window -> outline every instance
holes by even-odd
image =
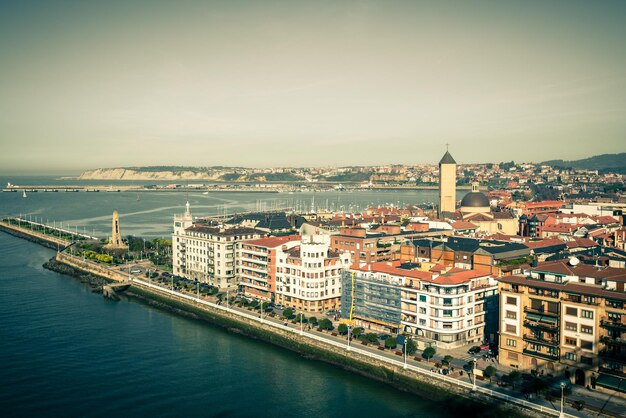
[[[451,317],[452,315],[452,310],[444,310],[443,312],[443,316],[446,317]]]
[[[565,353],[565,359],[572,361],[577,361],[577,357],[575,353],[571,352],[567,352],[569,353]]]
[[[517,341],[513,339],[506,339],[506,345],[512,347],[516,347],[516,345]]]
[[[571,331],[577,331],[577,325],[576,323],[568,322],[566,320],[565,325],[565,329]]]
[[[578,309],[574,307],[566,307],[566,315],[573,316],[578,316]]]
[[[420,302],[426,302],[427,298],[426,295],[420,295],[419,298]]]
[[[593,334],[593,327],[591,326],[581,325],[581,332],[587,334]],[[585,312],[584,310],[583,312]]]
[[[517,305],[517,298],[509,296],[508,296],[506,300],[506,303],[510,305]]]
[[[577,340],[575,338],[565,337],[565,345],[576,346],[577,344]]]
[[[506,311],[506,318],[511,319],[517,319],[517,313],[513,311]]]
[[[518,355],[517,353],[509,352],[507,354],[507,358],[510,360],[518,360]]]
[[[592,365],[593,361],[593,359],[591,357],[581,356],[580,360],[582,364]]]
[[[506,323],[506,328],[505,328],[507,333],[515,333],[517,332],[516,327],[515,325],[507,324]]]
[[[593,319],[594,315],[593,316],[594,312],[590,310],[586,310],[582,309],[581,312],[581,317],[589,319]]]
[[[580,346],[582,349],[591,350],[593,349],[593,343],[592,341],[580,340]]]

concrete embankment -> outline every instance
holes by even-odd
[[[72,243],[69,241],[52,236],[16,226],[8,224],[7,222],[2,221],[0,224],[0,230],[12,235],[37,243],[52,249],[64,248]]]
[[[399,389],[442,404],[448,411],[455,411],[466,416],[487,416],[533,416],[533,412],[513,404],[499,403],[491,397],[478,393],[470,393],[467,389],[450,382],[443,382],[432,377],[393,365],[387,361],[377,360],[355,351],[346,352],[345,347],[340,348],[319,340],[303,337],[287,327],[267,322],[260,322],[254,315],[242,313],[173,293],[168,290],[140,280],[134,280],[127,294],[153,306],[179,314],[206,321],[238,333],[288,349],[311,359],[319,360],[388,384]],[[127,276],[96,263],[59,252],[56,257],[56,261],[69,267],[75,272],[94,275],[112,281],[125,281]],[[535,416],[546,416],[537,412]]]

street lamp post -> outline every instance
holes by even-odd
[[[303,333],[303,314],[301,310],[300,312],[300,334],[302,337]]]
[[[351,349],[350,342],[351,344],[351,325],[348,325],[348,337],[347,350],[350,351]]]
[[[476,375],[475,371],[476,365],[476,359],[472,359],[472,367],[473,383],[472,390],[475,391],[476,391]]]
[[[226,295],[227,309],[229,309],[229,289],[227,289]]]
[[[561,390],[561,396],[560,413],[559,417],[562,418],[564,417],[564,390],[566,386],[565,382],[561,382],[560,386]]]
[[[408,339],[405,335],[404,342],[404,369],[408,368],[407,367],[407,343]]]

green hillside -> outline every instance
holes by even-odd
[[[551,160],[543,162],[540,164],[556,167],[585,169],[592,170],[599,170],[605,172],[610,171],[625,172],[626,168],[626,153],[621,153],[617,154],[606,154],[594,156],[589,158],[571,161],[557,160]]]

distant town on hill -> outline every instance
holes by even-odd
[[[381,185],[398,186],[436,186],[439,180],[438,164],[403,165],[391,164],[376,166],[317,167],[290,167],[256,168],[216,166],[206,167],[163,166],[106,168],[85,171],[79,176],[80,180],[117,180],[140,181],[258,183],[324,183],[360,185],[364,187]],[[475,164],[460,164],[457,168],[457,184],[462,186],[477,180],[482,186],[501,187],[512,181],[521,184],[560,184],[579,181],[608,184],[621,183],[621,179],[614,175],[626,173],[626,153],[601,155],[576,161],[553,160],[540,163],[520,163],[510,162]]]

